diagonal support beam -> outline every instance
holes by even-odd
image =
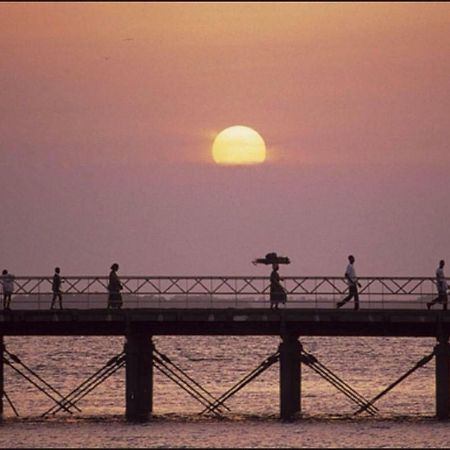
[[[353,414],[356,415],[366,410],[374,404],[378,400],[386,394],[418,369],[428,363],[433,357],[435,353],[434,352],[429,355],[424,357],[419,361],[410,369],[376,396],[370,400],[368,404],[364,405]]]
[[[301,362],[312,369],[346,396],[353,402],[359,406],[364,407],[371,415],[375,415],[378,409],[369,403],[371,402],[366,399],[341,378],[320,362],[313,355],[305,352],[302,348],[301,355]]]
[[[239,391],[254,379],[266,370],[272,365],[277,362],[278,362],[280,357],[279,352],[277,352],[265,359],[260,365],[245,376],[237,383],[223,394],[212,404],[199,413],[201,415],[207,412],[210,412],[218,408],[223,405],[224,407],[224,402]]]
[[[44,413],[41,415],[44,417],[50,414],[54,415],[55,414],[62,409],[66,409],[68,405],[76,407],[76,404],[97,386],[107,379],[125,364],[125,357],[123,352],[122,352],[108,361],[104,366],[84,381],[61,400],[61,404],[55,405]]]
[[[154,367],[156,368],[179,386],[204,406],[212,406],[217,399],[208,391],[197,382],[171,360],[167,355],[163,354],[154,348]],[[222,405],[228,410],[230,409],[226,406]]]

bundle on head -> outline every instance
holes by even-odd
[[[266,254],[264,258],[258,258],[253,261],[253,264],[264,264],[269,265],[277,263],[280,264],[290,264],[290,259],[287,257],[282,256],[278,256],[275,252],[271,252],[271,253]]]

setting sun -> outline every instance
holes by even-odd
[[[221,131],[216,137],[213,144],[212,152],[214,161],[218,164],[231,165],[235,165],[256,164],[264,162],[266,158],[266,149],[264,141],[258,132],[251,128],[243,126],[232,126]]]

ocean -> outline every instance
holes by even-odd
[[[147,423],[128,423],[125,419],[125,368],[120,368],[76,404],[81,409],[72,414],[62,411],[50,416],[42,417],[55,403],[9,366],[5,365],[5,391],[18,413],[19,418],[4,398],[4,420],[0,427],[0,447],[5,448],[224,448],[369,448],[446,448],[450,446],[450,423],[435,419],[435,366],[432,360],[413,373],[375,403],[379,411],[373,416],[364,412],[354,416],[358,406],[308,366],[302,365],[302,415],[290,421],[280,421],[279,416],[279,364],[275,363],[226,401],[227,409],[221,417],[199,414],[204,408],[199,402],[159,370],[154,369],[153,418]],[[429,338],[330,337],[300,337],[305,350],[367,399],[372,399],[432,351],[436,341]],[[219,397],[234,386],[277,350],[280,337],[196,336],[155,336],[153,340],[157,350],[213,395]],[[67,394],[123,350],[123,337],[7,337],[3,339],[7,350],[61,393]]]

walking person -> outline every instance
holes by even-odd
[[[272,265],[272,271],[270,277],[270,309],[279,309],[279,303],[285,304],[287,300],[287,292],[280,282],[283,280],[280,276],[278,272],[279,268],[279,264],[290,264],[290,259],[287,257],[280,256],[275,252],[271,252],[266,254],[264,258],[258,258],[252,261],[253,264],[259,264]]]
[[[115,308],[120,309],[122,306],[122,298],[121,291],[123,287],[121,283],[117,273],[119,269],[119,264],[115,263],[111,266],[111,270],[109,276],[109,281],[107,289],[109,294],[108,297],[108,309],[112,309]]]
[[[353,255],[348,256],[349,263],[347,266],[344,276],[349,287],[349,294],[342,300],[337,303],[337,308],[341,307],[353,298],[354,298],[354,309],[357,310],[359,309],[359,300],[358,287],[361,287],[361,285],[358,281],[355,270],[354,265],[355,259]]]
[[[284,288],[281,283],[282,279],[278,273],[279,267],[279,263],[273,263],[272,266],[272,271],[270,277],[270,309],[279,309],[279,303],[286,303],[287,296]]]
[[[62,297],[61,286],[62,282],[60,274],[60,268],[56,266],[55,271],[52,283],[52,290],[53,294],[52,301],[50,309],[54,309],[56,299],[58,299],[60,309],[63,309],[62,302]]]
[[[3,287],[3,306],[4,310],[10,310],[10,306],[12,295],[14,291],[14,281],[15,277],[14,275],[9,273],[7,269],[4,269],[2,272],[1,280]]]
[[[443,306],[443,310],[447,310],[448,302],[448,293],[447,295],[448,285],[445,276],[444,271],[445,261],[440,259],[439,265],[436,271],[436,282],[438,293],[438,297],[431,301],[426,304],[429,311],[431,306],[437,303],[441,303]]]

